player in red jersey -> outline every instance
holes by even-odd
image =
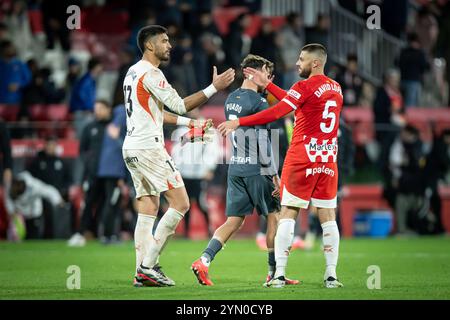
[[[262,125],[276,120],[286,115],[294,110],[295,118],[295,124],[292,141],[286,156],[282,172],[280,191],[282,209],[275,239],[276,273],[269,286],[282,288],[285,284],[285,270],[291,245],[293,240],[295,222],[300,208],[307,208],[310,204],[313,212],[317,212],[323,231],[323,244],[326,263],[326,269],[324,275],[324,285],[328,288],[343,287],[336,277],[336,267],[338,259],[339,241],[339,231],[337,227],[335,214],[338,176],[337,163],[337,135],[343,100],[341,88],[338,83],[324,75],[324,67],[327,57],[326,48],[319,44],[308,44],[302,48],[299,58],[296,64],[299,68],[300,77],[307,78],[294,84],[287,92],[265,79],[261,71],[249,68],[243,71],[247,77],[273,94],[280,102],[272,107],[253,115],[221,123],[218,128],[221,133],[225,135],[241,126]]]

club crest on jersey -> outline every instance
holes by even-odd
[[[298,100],[300,99],[301,95],[300,93],[292,89],[291,89],[286,93],[290,96]]]
[[[337,138],[332,139],[331,143],[328,143],[328,139],[323,140],[322,144],[318,144],[316,138],[311,138],[310,142],[307,144],[305,146],[309,160],[312,162],[319,162],[317,157],[320,157],[321,162],[328,162],[330,157],[332,157],[332,162],[336,162],[337,160],[338,145],[337,144]]]

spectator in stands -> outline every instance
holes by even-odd
[[[427,7],[423,7],[416,13],[415,26],[415,31],[418,37],[418,40],[426,55],[428,61],[431,61],[432,55],[432,51],[434,48],[437,41],[439,30],[437,19],[433,15],[428,9]]]
[[[182,145],[181,138],[189,129],[187,128],[179,128],[172,134],[172,140],[174,143],[171,154],[174,161],[183,178],[191,203],[195,202],[200,211],[204,216],[209,236],[211,236],[213,231],[208,214],[207,197],[206,191],[208,183],[213,180],[216,167],[222,156],[220,150],[218,136],[214,135],[214,141],[206,143],[189,143]],[[189,209],[185,215],[184,234],[185,238],[189,238],[190,218],[191,209]],[[200,119],[205,120],[201,116],[199,111],[196,109],[190,112],[189,117],[195,119]]]
[[[408,46],[402,50],[398,59],[398,64],[401,74],[401,85],[404,97],[405,97],[405,107],[418,106],[420,100],[422,86],[423,76],[425,72],[429,67],[424,50],[421,47],[417,34],[411,32],[408,36]]]
[[[65,206],[60,206],[55,208],[48,202],[44,200],[43,207],[43,213],[45,225],[44,232],[44,238],[52,238],[60,235],[54,234],[53,230],[58,230],[65,229],[65,233],[70,232],[71,208],[69,201],[69,188],[72,184],[73,180],[69,166],[62,158],[57,155],[57,137],[48,137],[43,150],[39,152],[30,164],[28,170],[32,176],[41,181],[56,188],[60,193],[65,202]]]
[[[336,76],[336,80],[341,86],[343,94],[345,106],[359,106],[360,100],[362,94],[363,82],[362,78],[358,75],[358,59],[356,54],[348,54],[347,57],[347,63],[345,67]]]
[[[190,30],[192,38],[194,42],[194,46],[199,46],[201,37],[206,33],[221,37],[220,36],[219,31],[213,19],[212,15],[210,11],[202,11],[198,13],[198,19],[196,19],[196,23],[194,25]]]
[[[81,65],[79,61],[73,57],[70,57],[68,61],[68,72],[66,77],[65,88],[66,95],[66,99],[68,102],[70,98],[70,94],[72,91],[74,86],[81,75]]]
[[[195,75],[195,69],[193,61],[192,41],[189,34],[182,34],[177,45],[172,50],[171,59],[172,63],[170,69],[171,79],[168,79],[180,95],[183,96],[191,94],[197,91],[199,87]]]
[[[130,48],[126,48],[121,51],[119,56],[120,62],[120,66],[118,72],[118,76],[115,88],[114,94],[113,105],[118,105],[124,103],[124,99],[123,82],[125,78],[129,68],[134,64],[134,52]]]
[[[99,179],[97,175],[102,148],[105,130],[111,119],[111,106],[105,101],[98,100],[94,105],[94,111],[95,119],[83,128],[80,143],[80,160],[83,165],[83,171],[81,180],[83,183],[83,189],[85,196],[85,206],[82,213],[80,226],[77,231],[68,242],[69,246],[84,246],[86,241],[85,236],[88,231],[95,235],[97,232],[94,217],[94,207],[101,208],[101,203],[103,200],[103,195],[104,189],[101,188]],[[99,220],[100,211],[97,210],[96,216],[96,220]]]
[[[10,11],[5,18],[5,23],[8,29],[10,38],[18,52],[18,56],[21,60],[25,61],[30,58],[33,54],[35,48],[34,46],[35,42],[32,33],[28,16],[26,1],[14,1]]]
[[[215,65],[220,73],[225,69],[225,54],[222,48],[222,42],[221,38],[209,33],[205,33],[202,37],[200,41],[202,47],[194,47],[194,53],[193,62],[195,66],[197,82],[199,87],[203,87],[212,81],[212,75],[210,71]]]
[[[424,204],[424,193],[425,189],[423,172],[426,162],[422,141],[420,139],[418,130],[414,127],[410,125],[406,125],[402,130],[400,135],[394,143],[390,151],[389,162],[392,173],[392,183],[397,192],[395,203],[395,210],[397,229],[398,235],[411,234],[412,232],[408,225],[408,218],[415,218],[410,215],[417,215]]]
[[[69,196],[69,187],[73,184],[73,179],[69,165],[57,154],[58,142],[56,137],[51,136],[46,139],[44,148],[37,155],[30,164],[28,171],[36,178],[58,189],[64,199],[68,202]]]
[[[380,169],[383,171],[387,168],[388,157],[390,148],[402,126],[406,124],[404,117],[403,97],[400,91],[400,73],[394,69],[389,69],[384,76],[384,82],[383,86],[379,87],[375,96],[375,100],[373,104],[373,110],[375,118],[375,136],[379,144],[381,150],[381,154],[379,158]]]
[[[438,14],[439,32],[437,42],[435,48],[435,53],[436,57],[443,57],[446,61],[446,67],[447,93],[447,102],[450,106],[450,46],[448,45],[450,42],[450,1],[439,1],[435,4],[438,6]]]
[[[249,52],[251,43],[251,39],[245,34],[245,31],[251,22],[251,17],[246,13],[241,13],[229,26],[229,32],[224,41],[224,46],[228,65],[234,68],[238,67],[243,59]]]
[[[282,41],[281,53],[285,69],[283,73],[283,88],[290,88],[293,84],[299,80],[298,72],[298,68],[295,64],[298,59],[299,53],[301,48],[305,42],[305,39],[302,19],[298,13],[291,13],[286,16],[286,24],[281,31]]]
[[[164,4],[163,5],[159,11],[158,18],[158,24],[166,26],[169,24],[173,23],[180,26],[182,25],[182,15],[180,10],[177,4],[177,0],[167,0],[165,1],[160,1]]]
[[[60,206],[64,205],[63,199],[57,189],[50,185],[43,183],[41,180],[34,178],[29,172],[25,171],[12,180],[10,191],[6,195],[6,206],[8,213],[12,218],[16,215],[21,215],[25,218],[26,230],[26,239],[41,239],[43,236],[44,228],[43,207],[42,199],[46,199],[54,206]]]
[[[321,44],[327,48],[328,48],[330,23],[330,19],[328,15],[320,14],[317,17],[317,21],[315,26],[311,28],[305,28],[305,35],[306,39],[305,43],[317,43]]]
[[[382,29],[394,36],[401,39],[404,35],[406,29],[408,12],[408,0],[398,0],[394,1],[381,1],[381,25]]]
[[[442,222],[441,221],[442,209],[440,196],[438,190],[439,182],[450,186],[450,129],[447,129],[442,132],[440,136],[434,139],[431,151],[427,156],[425,172],[425,177],[427,190],[426,195],[430,202],[430,210],[434,216],[434,227],[432,231],[434,233],[439,233],[443,232]]]
[[[7,104],[14,104],[18,105],[21,101],[23,88],[31,81],[31,74],[29,69],[26,64],[19,60],[16,56],[16,51],[11,41],[5,40],[0,45],[0,75],[1,73],[0,82],[0,103]]]
[[[74,114],[74,124],[77,132],[77,136],[80,137],[82,130],[87,123],[92,120],[92,112],[94,107],[96,96],[96,79],[99,77],[103,70],[103,66],[99,59],[95,58],[91,58],[88,64],[88,70],[86,74],[77,81],[73,87],[70,100],[70,112]]]
[[[64,98],[65,94],[64,89],[58,89],[50,78],[51,73],[50,69],[46,68],[39,69],[35,60],[31,59],[27,64],[32,74],[32,81],[23,89],[23,97],[21,103],[21,109],[19,113],[19,118],[24,119],[29,119],[29,107],[36,104],[49,104],[60,103]]]
[[[2,174],[2,178],[1,182],[7,189],[11,183],[12,179],[12,165],[11,146],[9,134],[8,130],[4,121],[0,118],[0,160],[1,158],[0,167],[0,171]]]
[[[77,0],[60,0],[56,1],[48,0],[42,0],[41,5],[43,16],[44,29],[46,34],[47,44],[47,49],[54,49],[57,42],[58,42],[64,51],[68,52],[70,49],[69,33],[70,31],[66,25],[68,16],[66,11],[69,6],[74,5],[81,6],[81,1]]]
[[[114,107],[112,121],[108,124],[104,136],[99,161],[97,176],[100,183],[99,188],[104,190],[104,200],[100,211],[103,230],[102,242],[106,244],[118,242],[119,238],[117,229],[121,199],[121,189],[125,184],[125,180],[127,172],[122,154],[122,147],[126,132],[126,114],[124,104]]]
[[[8,27],[7,26],[4,22],[0,21],[0,42],[11,39],[9,37]]]
[[[276,35],[272,24],[271,20],[267,18],[263,20],[261,28],[258,34],[253,38],[251,46],[251,53],[258,55],[267,59],[270,61],[274,61],[275,65],[277,65],[277,60],[280,60],[280,57],[277,57],[279,49],[277,47],[275,40]]]

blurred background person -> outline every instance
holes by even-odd
[[[173,133],[172,137],[174,144],[171,155],[175,163],[183,178],[190,201],[191,206],[185,215],[184,222],[184,237],[189,239],[190,222],[192,203],[195,203],[202,214],[205,220],[208,232],[208,237],[212,237],[213,229],[210,223],[207,199],[207,192],[208,184],[214,179],[214,175],[217,165],[222,158],[222,154],[218,134],[212,135],[212,141],[208,142],[182,143],[180,138],[190,130],[186,127],[180,127]],[[194,109],[188,115],[189,118],[200,120],[205,120],[201,115],[199,109]]]
[[[104,192],[98,174],[99,163],[104,139],[105,131],[111,119],[112,110],[110,105],[107,101],[98,100],[94,106],[94,111],[95,119],[84,128],[81,136],[80,145],[80,162],[83,168],[82,173],[81,180],[85,197],[84,198],[84,206],[80,224],[76,233],[68,241],[68,246],[84,246],[86,243],[86,236],[92,237],[97,235],[97,223],[100,218],[100,211],[102,203],[104,200]]]
[[[336,75],[336,80],[341,86],[343,94],[344,100],[344,105],[348,107],[357,106],[359,105],[362,92],[363,85],[363,81],[358,72],[358,59],[356,54],[348,54],[346,66]]]
[[[74,125],[78,137],[81,137],[81,133],[88,122],[92,121],[92,114],[96,98],[96,79],[99,77],[103,70],[103,64],[96,58],[90,58],[88,65],[88,71],[78,80],[77,80],[72,89],[69,106],[69,111],[74,114]]]
[[[69,200],[69,187],[73,184],[72,171],[69,165],[62,158],[58,156],[58,142],[56,137],[50,136],[46,140],[43,150],[37,153],[37,157],[33,159],[29,166],[28,170],[32,176],[57,189],[60,193],[65,202],[64,206],[55,207],[47,201],[43,201],[43,214],[45,223],[44,234],[44,238],[66,238],[70,236],[72,221],[72,217],[71,206]]]
[[[404,97],[404,103],[406,108],[413,106],[419,106],[422,89],[422,83],[424,74],[429,68],[429,64],[425,52],[422,48],[416,33],[410,33],[408,36],[408,46],[401,51],[398,60],[398,64],[401,74],[401,86]]]
[[[414,234],[414,230],[412,230],[408,223],[410,219],[413,215],[417,215],[424,202],[425,185],[424,184],[424,171],[426,160],[423,148],[423,144],[420,139],[418,130],[414,127],[410,125],[406,125],[402,130],[399,136],[391,147],[389,158],[389,166],[392,173],[392,186],[396,189],[395,208],[395,215],[398,235],[409,235]]]
[[[31,81],[31,73],[27,65],[16,57],[16,50],[12,42],[8,40],[5,40],[0,43],[0,75],[1,73],[0,82],[0,103],[7,104],[13,104],[18,105],[21,101],[23,88]]]
[[[43,198],[50,202],[54,206],[60,206],[64,205],[64,201],[57,189],[35,178],[28,172],[25,171],[17,175],[12,181],[10,189],[6,196],[6,207],[12,221],[17,215],[21,215],[25,218],[26,232],[26,239],[42,239],[44,234],[44,226],[45,222],[43,216]]]

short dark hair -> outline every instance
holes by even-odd
[[[301,51],[305,51],[309,53],[313,52],[316,53],[320,53],[326,56],[327,55],[327,51],[325,47],[323,45],[316,43],[312,43],[304,46],[303,47],[301,50]]]
[[[358,62],[358,58],[356,53],[349,53],[347,56],[347,62],[354,61],[354,62]]]
[[[240,65],[242,69],[249,67],[256,69],[262,69],[265,64],[267,68],[270,73],[272,73],[274,68],[274,63],[260,56],[252,54],[248,54],[244,59]]]
[[[137,36],[137,43],[138,47],[142,54],[145,50],[145,44],[148,40],[150,38],[157,35],[166,33],[168,32],[166,28],[162,26],[158,25],[150,25],[140,29]]]
[[[91,71],[97,66],[101,64],[101,62],[98,58],[94,57],[90,59],[88,63],[88,70]]]

